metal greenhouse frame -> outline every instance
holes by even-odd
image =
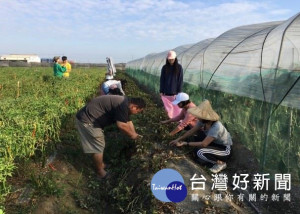
[[[289,19],[284,21],[272,22],[242,26],[230,30],[215,38],[204,40],[194,44],[180,46],[173,49],[177,54],[177,58],[184,71],[184,91],[188,93],[194,102],[199,103],[204,99],[209,99],[220,114],[222,120],[234,137],[234,140],[239,141],[252,151],[259,161],[262,170],[272,172],[288,172],[292,174],[294,180],[300,181],[300,146],[298,141],[300,137],[300,127],[299,123],[300,105],[300,12]],[[162,67],[165,63],[168,50],[159,53],[148,55],[142,58],[131,61],[126,64],[126,71],[143,84],[144,84],[158,93],[160,72]]]

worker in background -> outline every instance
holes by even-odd
[[[63,77],[68,78],[72,68],[71,69],[71,64],[68,62],[67,57],[68,56],[63,56],[62,59],[61,65],[65,67],[66,67],[66,71],[63,75]]]
[[[114,94],[119,94],[116,92],[120,91],[122,93],[118,95],[125,95],[124,89],[127,82],[128,81],[121,79],[122,80],[117,80],[111,79],[113,80],[108,80],[103,83],[101,87],[101,95]],[[117,90],[118,89],[120,90]]]
[[[106,71],[105,76],[106,80],[112,80],[116,74],[116,70],[111,58],[112,57],[106,57],[107,67],[107,73]]]
[[[59,77],[61,78],[66,71],[66,67],[60,65],[59,62],[60,57],[59,56],[55,56],[53,59],[54,64],[53,66],[54,76]]]

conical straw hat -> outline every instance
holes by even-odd
[[[188,109],[188,112],[195,116],[195,117],[206,120],[213,121],[218,121],[220,118],[218,114],[213,110],[209,101],[208,100],[204,100],[199,106]]]

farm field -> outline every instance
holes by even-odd
[[[97,68],[79,68],[72,71],[69,79],[53,79],[52,74],[52,68],[0,68],[0,144],[0,178],[2,206],[6,213],[176,213],[238,213],[256,213],[248,204],[235,201],[219,203],[202,200],[196,203],[188,199],[181,203],[163,203],[154,198],[150,189],[150,182],[153,175],[162,168],[174,168],[182,174],[187,183],[195,172],[203,174],[209,179],[208,170],[197,165],[191,158],[189,148],[181,149],[172,148],[167,145],[171,140],[166,134],[174,127],[170,125],[162,125],[158,123],[166,117],[158,97],[139,85],[131,78],[122,72],[118,72],[118,78],[126,78],[128,82],[125,92],[129,96],[143,97],[147,103],[147,107],[143,114],[131,117],[138,133],[144,136],[141,141],[132,141],[119,132],[116,126],[112,126],[105,129],[107,146],[104,158],[109,165],[109,170],[112,174],[112,180],[98,182],[95,178],[91,158],[83,154],[74,124],[75,113],[87,102],[93,97],[98,95],[99,86],[103,79],[105,70]],[[266,213],[282,209],[294,211],[298,208],[293,200],[292,207],[268,206]],[[237,160],[233,159],[233,167],[226,172],[233,173],[237,170],[245,170],[246,163],[235,166]],[[254,157],[240,146],[238,151],[244,151],[243,155],[254,161]],[[260,205],[262,210],[264,205]]]
[[[52,68],[1,68],[0,77],[0,94],[1,106],[0,127],[1,131],[0,140],[1,144],[0,169],[0,175],[1,195],[2,201],[7,192],[11,191],[10,187],[7,183],[7,179],[20,164],[26,162],[27,158],[39,156],[45,166],[46,156],[53,151],[58,142],[60,142],[61,127],[65,126],[74,113],[80,108],[91,95],[94,95],[100,80],[101,74],[99,69],[90,69],[87,71],[84,69],[80,69],[73,73],[72,78],[68,79],[53,79]]]

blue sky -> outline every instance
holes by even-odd
[[[111,56],[117,62],[125,62],[142,57],[150,53],[159,52],[171,49],[181,45],[193,43],[209,38],[217,37],[222,33],[232,28],[243,25],[272,21],[278,21],[287,19],[300,12],[300,0],[262,0],[258,1],[202,0],[195,1],[163,0],[106,0],[62,0],[58,1],[46,0],[0,0],[0,55],[13,53],[22,54],[37,54],[41,57],[52,57],[56,55],[67,55],[69,59],[79,62],[105,62],[105,56]]]

